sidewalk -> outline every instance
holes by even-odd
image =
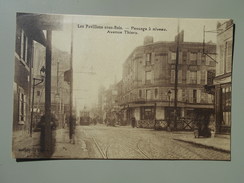
[[[54,131],[53,130],[53,134],[55,139],[55,145],[54,143],[55,148],[54,152],[50,158],[51,159],[68,159],[66,158],[74,159],[89,158],[87,149],[86,144],[82,139],[76,135],[74,139],[75,143],[71,142],[70,143],[69,134],[69,130],[67,129],[58,129]],[[40,132],[34,132],[32,133],[32,137],[30,137],[30,134],[24,131],[15,131],[17,132],[13,132],[13,140],[12,153],[12,157],[16,159],[37,159],[44,158],[45,160],[45,156],[40,152]]]
[[[172,132],[173,134],[173,139],[176,140],[180,141],[197,145],[207,148],[209,148],[224,152],[230,153],[231,149],[230,144],[231,140],[230,139],[230,135],[224,135],[216,134],[215,137],[207,138],[199,137],[201,138],[195,138],[193,132]]]
[[[76,135],[74,138],[74,141],[70,141],[69,136],[69,130],[67,129],[59,129],[57,130],[56,131],[56,139],[55,150],[51,158],[56,159],[81,159],[89,158],[88,151],[86,145],[86,144],[82,139],[77,136],[77,132]]]
[[[40,150],[39,143],[40,136],[40,132],[34,132],[32,133],[32,137],[30,137],[30,134],[25,131],[17,131],[13,132],[12,151],[12,157],[16,159],[21,158],[27,158],[25,159],[32,158],[40,158],[40,153],[39,155]]]

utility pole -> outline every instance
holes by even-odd
[[[46,74],[45,81],[45,120],[44,139],[44,151],[46,155],[50,155],[52,147],[52,137],[51,124],[50,126],[51,120],[51,65],[52,53],[51,49],[52,45],[51,44],[52,36],[52,32],[51,30],[47,30],[47,36],[46,55],[46,59],[45,63],[46,67],[45,74]]]
[[[72,16],[71,32],[71,48],[70,53],[71,51],[70,60],[70,110],[69,127],[69,134],[70,142],[72,141],[74,137],[73,138],[74,134],[74,128],[73,111],[73,18]]]
[[[59,103],[60,98],[59,87],[59,60],[57,63],[57,80],[56,87],[57,85],[56,96],[56,106],[57,116],[60,123],[60,116],[59,109],[59,105],[60,101]]]
[[[176,40],[176,56],[175,71],[175,77],[174,92],[175,97],[174,104],[174,130],[178,129],[177,128],[177,108],[178,92],[178,71],[179,55],[179,43],[180,39],[179,26],[179,20],[178,18],[177,34],[175,42]]]

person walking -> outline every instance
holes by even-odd
[[[132,117],[131,120],[131,124],[133,128],[134,128],[136,124],[136,120],[135,117]]]

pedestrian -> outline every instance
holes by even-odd
[[[131,124],[133,128],[134,128],[136,124],[136,120],[134,116],[131,118]]]

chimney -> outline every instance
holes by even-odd
[[[144,45],[150,44],[153,43],[153,37],[151,36],[146,36],[144,39]]]

